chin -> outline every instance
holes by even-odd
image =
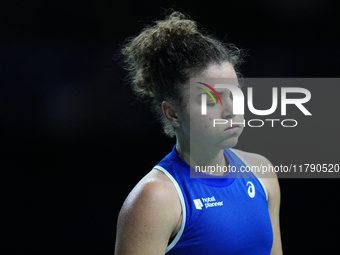
[[[232,148],[236,146],[238,142],[238,137],[232,137],[228,139],[227,139],[221,143],[221,149],[225,150],[224,149]]]

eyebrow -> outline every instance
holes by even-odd
[[[216,94],[211,91],[211,93],[213,97],[217,98]],[[218,95],[221,96],[225,93],[223,92],[217,92]],[[198,97],[202,95],[202,94],[206,94],[206,95],[209,93],[204,92],[200,94],[199,93]]]
[[[224,91],[221,92],[217,91],[216,91],[219,96],[223,95]],[[242,86],[238,85],[236,86],[240,89],[244,88]],[[207,93],[205,92],[202,93],[197,96],[203,95],[201,94],[206,94],[207,96]],[[212,93],[212,94],[216,99],[216,97],[215,93]],[[229,89],[230,93],[233,93],[230,91]],[[208,91],[211,92],[213,91]]]

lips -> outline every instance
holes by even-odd
[[[241,127],[237,124],[233,124],[233,125],[224,130],[224,131],[229,130],[235,128],[239,128]]]
[[[238,125],[237,124],[233,125],[234,126],[228,128],[223,131],[223,134],[228,135],[232,135],[237,134],[241,131],[241,127]]]

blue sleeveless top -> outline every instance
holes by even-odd
[[[181,202],[182,210],[182,224],[180,229],[174,239],[168,246],[166,250],[166,255],[188,254],[199,255],[203,255],[211,254],[215,255],[222,254],[245,255],[270,254],[273,241],[273,236],[270,218],[268,211],[267,194],[262,182],[251,173],[230,172],[222,177],[206,178],[201,177],[213,177],[203,173],[196,174],[195,178],[190,177],[190,166],[177,154],[175,145],[169,154],[154,167],[168,176],[175,186]],[[237,170],[246,165],[231,149],[226,149],[224,153],[231,167],[235,166]]]

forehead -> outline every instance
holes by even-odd
[[[209,65],[202,73],[192,78],[227,78],[236,79],[237,77],[236,73],[232,65],[228,62],[225,62],[220,65],[214,64]]]
[[[236,73],[233,67],[230,63],[226,62],[221,65],[213,64],[209,65],[208,68],[198,75],[195,76],[190,79],[190,85],[188,89],[188,95],[191,96],[199,95],[206,92],[203,91],[209,90],[208,91],[220,92],[226,90],[226,89],[217,88],[214,90],[216,84],[228,84],[238,86],[238,81]],[[197,89],[199,87],[202,89]]]
[[[238,87],[238,81],[236,73],[232,65],[228,62],[225,62],[220,65],[216,64],[212,64],[207,67],[204,71],[192,77],[191,77],[190,81],[189,86],[185,87],[183,91],[182,90],[183,101],[185,105],[193,99],[197,97],[197,96],[205,92],[200,89],[197,89],[198,86],[206,89],[212,91],[205,86],[200,86],[199,82],[200,83],[210,84],[213,88],[215,84],[232,84]],[[219,92],[224,89],[215,89]]]

